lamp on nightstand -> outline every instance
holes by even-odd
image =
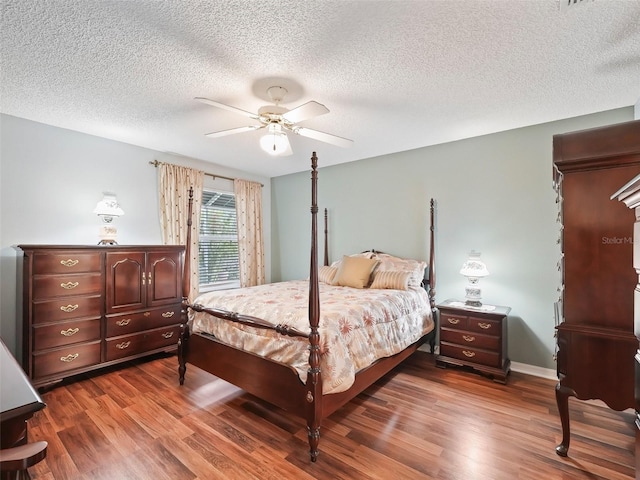
[[[490,275],[485,263],[480,259],[480,253],[472,250],[469,254],[468,258],[464,263],[459,273],[467,277],[468,283],[465,289],[465,301],[466,305],[471,306],[478,307],[482,306],[481,299],[481,289],[479,286],[479,282],[480,278]]]
[[[97,245],[116,245],[117,228],[112,224],[113,218],[124,215],[124,212],[118,204],[115,194],[107,192],[104,192],[102,200],[98,202],[93,212],[102,218],[104,225],[100,228],[99,233],[100,241]]]

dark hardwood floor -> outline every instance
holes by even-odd
[[[47,440],[49,444],[47,459],[30,469],[33,479],[168,479],[430,479],[568,479],[634,479],[634,414],[627,412],[616,412],[597,404],[570,399],[572,435],[568,459],[557,456],[554,449],[561,438],[560,422],[555,402],[554,381],[513,373],[505,386],[464,370],[435,368],[432,355],[419,352],[325,421],[321,430],[320,455],[316,464],[309,462],[305,423],[299,418],[286,418],[282,412],[192,366],[188,368],[185,386],[179,387],[176,356],[165,356],[124,366],[58,386],[41,395],[48,406],[29,422],[30,440]]]

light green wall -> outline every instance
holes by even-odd
[[[512,361],[554,370],[554,308],[560,276],[555,265],[559,257],[557,211],[552,183],[552,135],[633,120],[633,107],[601,113],[488,135],[319,169],[318,201],[320,209],[318,229],[322,233],[324,207],[329,210],[329,252],[331,259],[372,248],[398,255],[428,260],[429,198],[437,200],[436,240],[437,300],[463,297],[466,280],[458,272],[469,251],[479,250],[491,274],[481,281],[484,303],[510,306],[512,310],[509,320],[509,353]],[[272,179],[272,277],[275,281],[308,277],[310,250],[310,173],[301,173]],[[322,166],[323,150],[318,147],[318,158]]]
[[[266,265],[268,279],[270,274],[270,184],[269,179],[190,158],[182,157],[5,115],[0,115],[0,335],[14,354],[18,354],[22,327],[20,289],[16,287],[20,279],[17,245],[38,243],[47,244],[97,244],[100,219],[92,212],[105,190],[115,192],[125,214],[117,219],[118,243],[128,245],[161,244],[158,197],[157,170],[148,162],[156,160],[197,168],[220,175],[250,179],[263,183],[263,212],[265,221]],[[208,187],[223,188],[218,185],[212,185],[210,176],[204,178]]]

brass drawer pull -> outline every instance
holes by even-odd
[[[166,332],[161,335],[166,339],[168,339],[172,337],[174,332],[172,331],[168,332]]]
[[[60,286],[65,289],[69,290],[75,288],[79,285],[79,282],[69,282],[65,283],[61,283]]]
[[[489,323],[479,322],[478,325],[480,328],[485,329],[489,329],[493,326]]]
[[[174,314],[176,312],[172,311],[169,311],[162,313],[162,317],[167,318],[171,318]]]
[[[467,357],[471,358],[475,356],[475,352],[464,350],[461,352]]]
[[[116,344],[116,348],[123,350],[129,347],[131,343],[130,341],[126,341],[119,344]]]
[[[70,259],[66,260],[61,260],[60,263],[64,266],[68,267],[72,267],[78,264],[79,262],[79,260],[75,260]]]
[[[80,329],[78,328],[70,328],[66,330],[61,330],[61,335],[68,337],[72,336],[79,332]]]
[[[64,362],[69,363],[73,361],[79,357],[79,353],[74,353],[76,354],[70,354],[66,356],[60,357],[60,361]]]
[[[151,314],[151,312],[147,312],[149,311],[145,312],[144,311],[144,316],[147,317],[149,317]]]
[[[79,306],[78,304],[72,305],[70,304],[66,306],[60,306],[60,310],[67,313],[70,313],[76,310]]]
[[[460,319],[456,318],[447,318],[447,319],[450,324],[457,325],[460,321]]]
[[[463,335],[463,339],[468,342],[474,342],[475,340],[475,336]]]
[[[128,319],[122,319],[116,322],[116,325],[122,327],[129,325],[131,319],[127,318]]]

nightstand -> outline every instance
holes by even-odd
[[[440,351],[436,358],[436,366],[443,368],[451,365],[469,367],[480,373],[490,376],[494,381],[505,384],[510,370],[510,361],[508,357],[507,338],[507,316],[510,311],[510,307],[485,305],[478,307],[467,306],[463,301],[448,299],[437,306],[440,313],[439,329],[440,345]]]

